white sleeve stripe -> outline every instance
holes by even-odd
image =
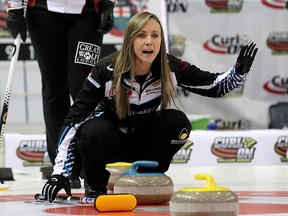
[[[100,88],[101,85],[95,80],[90,76],[88,76],[88,80],[97,88]]]
[[[189,88],[200,89],[206,90],[211,89],[216,86],[218,85],[224,87],[223,89],[231,89],[231,87],[235,88],[242,84],[245,79],[246,79],[246,75],[240,75],[235,73],[234,67],[233,67],[226,72],[218,76],[215,81],[211,84],[209,85],[199,86],[195,86],[185,85],[181,84],[181,86]],[[225,85],[228,84],[228,86]]]

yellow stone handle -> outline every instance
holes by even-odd
[[[132,163],[122,162],[118,162],[114,163],[111,163],[106,165],[106,166],[111,167],[117,167],[121,166],[125,167],[129,167],[133,164]]]
[[[222,191],[230,191],[226,188],[224,188],[217,185],[213,177],[209,174],[204,173],[200,173],[195,175],[194,178],[198,180],[206,180],[206,185],[204,187],[184,188],[180,189],[180,191],[185,192],[205,192]]]

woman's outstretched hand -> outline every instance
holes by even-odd
[[[244,74],[248,72],[249,72],[255,57],[258,50],[255,43],[254,42],[250,42],[242,48],[240,52],[235,65],[235,69],[236,73],[243,75]]]

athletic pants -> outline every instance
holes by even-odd
[[[185,114],[177,110],[169,109],[164,111],[160,114],[134,127],[129,129],[127,134],[120,131],[118,127],[109,120],[99,117],[97,117],[88,121],[80,128],[79,137],[77,144],[77,148],[82,158],[83,167],[86,175],[86,180],[89,185],[102,185],[106,186],[108,182],[110,174],[105,168],[107,163],[122,162],[128,162],[132,163],[139,160],[148,160],[157,161],[160,165],[156,168],[146,168],[150,171],[163,173],[167,171],[170,165],[172,158],[185,143],[190,133],[191,125]]]
[[[71,97],[73,101],[77,94],[81,89],[84,81],[97,60],[99,60],[100,50],[102,46],[103,35],[97,33],[97,26],[98,18],[95,12],[86,15],[80,14],[65,14],[50,12],[43,10],[28,7],[26,17],[28,30],[40,69],[42,86],[42,96],[43,112],[46,130],[47,148],[50,159],[53,165],[56,155],[57,143],[61,125],[68,113],[70,107]]]

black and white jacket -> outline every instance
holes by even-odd
[[[141,83],[136,80],[131,80],[129,76],[129,71],[125,73],[122,80],[122,84],[127,90],[129,96],[130,108],[131,110],[125,119],[120,121],[115,113],[113,96],[115,96],[115,90],[112,85],[113,75],[113,70],[115,63],[116,55],[114,54],[103,59],[94,67],[84,83],[83,88],[71,108],[64,125],[59,139],[57,156],[53,174],[61,174],[65,176],[69,176],[71,172],[74,160],[73,150],[75,149],[77,132],[80,126],[89,119],[101,116],[108,118],[115,122],[122,129],[126,127],[130,127],[137,124],[148,115],[153,115],[157,111],[161,101],[161,91],[160,72],[159,68],[160,64],[157,57],[154,62],[151,71]],[[213,73],[201,70],[194,65],[168,54],[167,55],[171,71],[171,75],[176,86],[181,87],[189,91],[203,96],[212,97],[219,97],[223,96],[234,89],[240,87],[246,79],[247,75],[240,75],[236,73],[234,67],[226,72],[220,73]]]

